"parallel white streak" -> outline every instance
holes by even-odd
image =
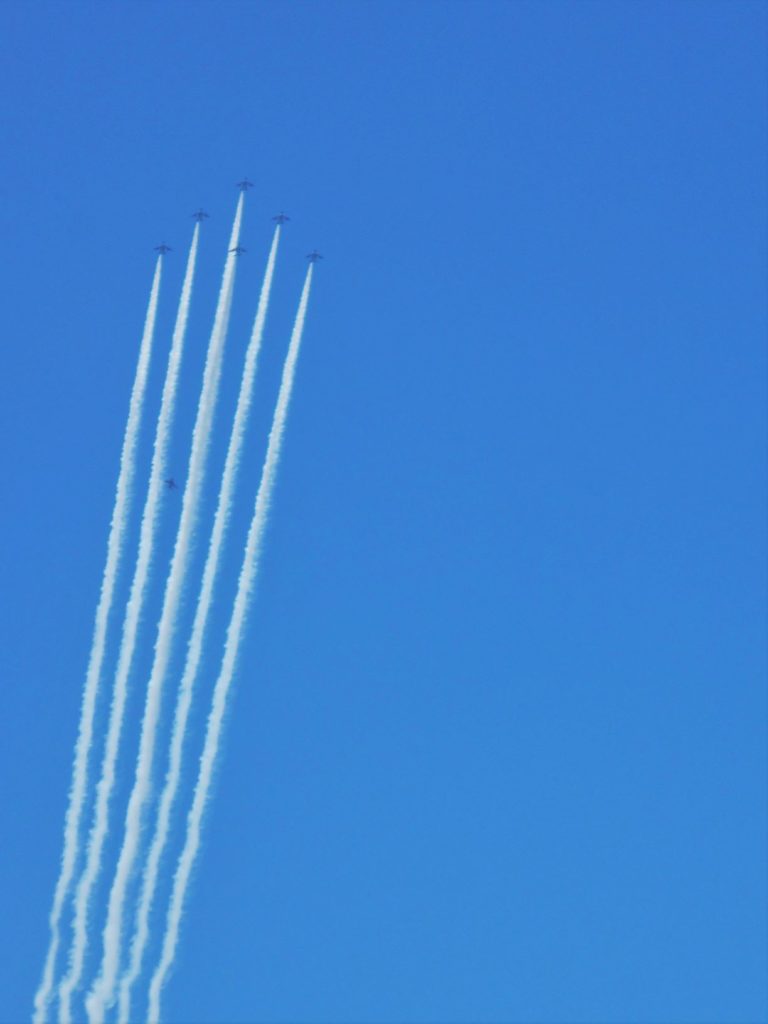
[[[89,1021],[100,1024],[104,1017],[104,994],[113,987],[119,963],[123,907],[126,889],[139,842],[143,810],[149,796],[157,726],[165,677],[171,652],[180,600],[188,565],[190,548],[196,526],[211,428],[218,390],[223,350],[228,325],[237,256],[228,250],[204,372],[202,388],[192,438],[192,445],[180,520],[155,643],[154,657],[145,700],[135,778],[125,817],[125,833],[109,897],[107,918],[103,933],[103,955],[100,973],[86,1001]],[[227,250],[238,246],[243,199],[241,194]]]
[[[162,257],[156,264],[140,349],[136,374],[130,398],[128,418],[124,434],[116,492],[107,546],[107,555],[98,604],[82,702],[78,736],[76,741],[72,780],[65,820],[62,865],[56,885],[50,919],[51,936],[41,982],[34,999],[34,1024],[43,1024],[53,989],[55,964],[60,940],[60,924],[64,902],[73,878],[80,845],[79,838],[88,785],[88,761],[93,735],[93,725],[106,642],[107,627],[124,540],[135,473],[135,456],[152,348],[161,275]]]
[[[118,1020],[123,1024],[130,1020],[130,989],[139,975],[149,935],[149,916],[154,898],[160,862],[168,837],[171,813],[177,794],[181,776],[182,754],[193,691],[201,659],[205,634],[222,550],[230,516],[236,481],[252,399],[254,382],[269,299],[280,233],[278,225],[271,246],[251,337],[246,354],[243,375],[219,493],[217,506],[183,674],[178,693],[171,739],[168,771],[160,800],[156,828],[145,866],[131,950],[129,966],[120,979]],[[109,1006],[112,996],[114,978],[104,970],[104,1004]]]
[[[103,850],[109,828],[109,807],[115,783],[116,765],[123,726],[130,674],[143,602],[152,565],[161,498],[167,462],[167,454],[173,420],[176,393],[189,311],[199,232],[196,225],[189,253],[168,362],[155,434],[148,490],[142,515],[137,559],[125,613],[100,779],[98,783],[94,823],[89,839],[86,866],[77,888],[73,945],[70,972],[61,987],[62,1017],[68,1019],[71,996],[81,977],[88,940],[87,931],[87,915],[93,888],[100,870]]]
[[[160,993],[175,956],[181,918],[187,887],[200,841],[201,822],[215,765],[229,689],[232,681],[251,594],[258,570],[260,551],[266,524],[299,351],[312,276],[312,265],[309,266],[287,355],[251,524],[249,530],[232,614],[227,632],[221,669],[215,685],[196,785],[187,821],[185,843],[176,868],[160,960],[150,983],[148,1020],[154,1024],[160,1020]]]
[[[155,436],[147,497],[142,515],[138,555],[125,615],[100,778],[98,782],[94,820],[89,837],[85,869],[78,883],[75,900],[74,938],[71,951],[69,972],[60,985],[60,1021],[70,1020],[72,994],[80,982],[88,944],[87,918],[92,892],[100,871],[102,855],[109,828],[109,806],[115,782],[115,771],[123,723],[129,676],[142,604],[152,560],[160,497],[166,461],[178,375],[189,308],[198,234],[196,229],[189,255],[168,364]]]

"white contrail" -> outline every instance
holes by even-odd
[[[76,741],[72,780],[65,820],[62,865],[56,885],[50,919],[51,936],[41,982],[34,999],[34,1024],[43,1024],[53,988],[55,964],[59,948],[61,916],[65,899],[73,878],[80,845],[79,838],[88,785],[88,761],[93,735],[93,725],[105,650],[107,627],[124,540],[135,472],[135,456],[152,348],[161,276],[162,258],[158,256],[145,321],[136,374],[130,398],[129,410],[120,459],[120,467],[107,547],[107,556],[102,581],[82,702],[78,736]]]
[[[139,974],[149,935],[149,916],[154,898],[160,862],[168,837],[171,811],[176,798],[181,776],[182,753],[193,691],[202,655],[203,643],[225,536],[228,525],[238,470],[253,393],[253,386],[267,311],[280,233],[278,224],[271,246],[250,341],[246,354],[243,375],[219,493],[218,501],[184,670],[178,693],[170,747],[168,772],[160,800],[155,832],[145,866],[134,934],[132,940],[129,966],[120,979],[118,1020],[123,1024],[130,1020],[130,990]],[[110,1005],[119,964],[117,957],[112,957],[111,962],[102,964],[103,1005]]]
[[[175,955],[185,894],[200,841],[201,823],[216,760],[228,693],[233,676],[251,594],[258,570],[259,558],[281,446],[302,334],[312,276],[312,265],[309,266],[285,363],[253,516],[248,534],[232,615],[228,626],[221,669],[215,684],[202,755],[191,807],[188,814],[185,842],[175,873],[160,960],[150,983],[148,1021],[157,1024],[160,1018],[160,994]]]
[[[196,225],[189,253],[168,362],[154,442],[148,490],[142,515],[137,559],[124,619],[105,746],[97,791],[94,821],[89,840],[85,870],[78,884],[75,908],[74,935],[69,974],[60,988],[61,1014],[64,1019],[69,1017],[71,995],[80,978],[87,946],[87,914],[92,891],[100,869],[102,854],[108,831],[109,807],[115,783],[116,764],[123,725],[130,673],[143,601],[151,567],[175,404],[175,399],[189,311],[199,232]]]
[[[164,681],[168,667],[181,595],[188,565],[190,548],[197,522],[201,492],[220,375],[223,350],[228,325],[237,256],[233,251],[238,245],[243,199],[241,194],[235,217],[207,355],[202,387],[192,438],[192,445],[179,525],[156,638],[153,662],[146,694],[134,783],[127,807],[124,837],[109,898],[107,918],[103,933],[103,965],[119,960],[122,925],[122,908],[125,892],[140,836],[142,813],[149,794],[156,733]],[[103,975],[99,975],[86,1001],[89,1019],[100,1024],[104,1016],[103,995]]]

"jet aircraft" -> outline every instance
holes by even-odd
[[[177,489],[177,485],[174,478],[169,478],[164,481],[167,486],[169,490]]]
[[[192,216],[197,222],[201,222],[210,216],[201,208],[192,214]]]
[[[238,245],[228,251],[237,255],[239,255],[244,253],[248,251],[243,247]]]
[[[271,219],[281,225],[290,220],[290,217],[282,212]]]
[[[166,245],[163,241],[160,245],[156,246],[154,251],[158,251],[162,255],[172,250],[170,246]]]
[[[317,250],[313,250],[311,253],[307,254],[307,258],[309,262],[313,263],[320,259],[323,259],[323,257]]]
[[[247,191],[248,188],[253,187],[253,183],[246,178],[243,179],[243,180],[237,183],[237,187],[242,191]]]

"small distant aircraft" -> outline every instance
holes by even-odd
[[[164,480],[169,490],[177,489],[177,485],[173,477]]]
[[[238,188],[242,191],[245,192],[248,188],[253,187],[253,183],[246,178],[241,181],[236,183]]]
[[[239,255],[244,253],[248,251],[243,247],[238,245],[228,251],[237,255]]]
[[[166,245],[163,241],[160,245],[156,246],[154,251],[158,252],[162,255],[172,250],[170,246]]]
[[[272,218],[273,221],[277,222],[277,224],[281,225],[290,220],[290,217],[282,212]]]
[[[314,263],[318,260],[324,258],[317,250],[313,250],[311,253],[307,254],[307,258],[310,263]]]
[[[201,208],[192,214],[192,216],[197,222],[201,222],[210,216]]]

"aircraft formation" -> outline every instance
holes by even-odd
[[[209,456],[237,270],[241,221],[249,179],[242,179],[226,251],[184,469],[168,463],[178,394],[199,383],[182,371],[186,326],[192,305],[200,224],[210,216],[200,207],[189,216],[195,221],[161,391],[149,387],[164,258],[173,249],[164,241],[155,247],[154,271],[121,450],[119,471],[85,679],[63,834],[61,861],[51,906],[48,944],[34,1004],[33,1024],[116,1021],[161,1020],[161,999],[179,947],[180,931],[221,746],[221,737],[255,586],[279,463],[317,253],[311,251],[285,356],[257,489],[250,478],[238,484],[239,468],[250,439],[246,433],[282,227],[290,218],[282,211],[272,217],[272,240],[241,370],[233,365],[231,380],[240,382],[220,483]],[[212,610],[220,605],[217,580],[227,549],[233,542],[242,556],[227,627],[215,628]],[[245,540],[229,535],[231,514],[243,486],[253,511]],[[210,528],[201,582],[193,570],[193,549]],[[147,446],[137,444],[146,418],[157,418],[150,462]],[[144,604],[154,595],[163,602],[158,622],[148,622]],[[124,609],[117,583],[119,572],[133,576]],[[163,516],[176,516],[176,536],[172,546],[160,522]],[[153,651],[151,664],[137,665],[135,655],[146,647]],[[138,683],[143,695],[143,710],[127,698]],[[141,521],[136,551],[130,541],[129,524]],[[174,712],[163,723],[160,709],[172,695]],[[182,606],[191,599],[195,608],[189,622],[182,615]],[[210,656],[221,661],[214,676],[208,671]],[[174,654],[183,655],[183,672],[176,673]],[[217,496],[214,512],[205,496]]]
[[[201,223],[210,216],[202,207],[190,215],[196,222]],[[281,226],[292,219],[283,211],[270,218],[276,223]],[[315,263],[324,257],[317,250],[313,250],[305,256],[310,263]],[[245,192],[254,185],[249,179],[245,178],[235,186],[241,191]],[[153,249],[163,255],[174,250],[163,241]],[[240,244],[227,251],[238,256],[246,253],[247,249]],[[164,481],[169,491],[179,489],[175,481],[172,477]]]
[[[199,223],[210,217],[204,209],[200,208],[191,215],[193,219]],[[245,192],[254,185],[249,179],[245,178],[235,184],[240,191]],[[281,226],[292,219],[282,211],[271,219]],[[163,256],[169,252],[174,251],[164,241],[153,249]],[[310,263],[314,263],[324,258],[316,249],[305,256]],[[237,245],[228,251],[238,256],[247,252],[244,247]]]
[[[190,215],[196,222],[201,223],[210,216],[202,207]],[[270,218],[281,226],[292,219],[283,211]],[[315,263],[319,260],[325,258],[317,250],[313,250],[305,256],[310,263]],[[245,178],[236,185],[241,192],[245,192],[254,185],[249,179]],[[163,255],[174,250],[163,241],[160,245],[156,246],[154,250]],[[237,256],[247,253],[247,248],[238,245],[227,251]],[[172,477],[164,481],[169,491],[179,489],[175,481]]]

